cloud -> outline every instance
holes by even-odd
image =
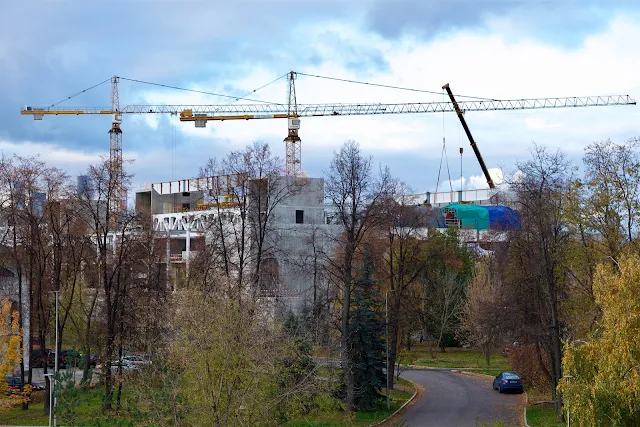
[[[450,82],[456,93],[490,96],[503,99],[510,98],[602,93],[634,93],[640,90],[640,79],[633,72],[640,64],[640,47],[631,40],[640,39],[640,21],[619,16],[610,22],[605,32],[589,36],[579,48],[559,47],[530,38],[513,39],[502,33],[484,34],[461,32],[428,43],[407,39],[393,41],[341,24],[319,24],[305,27],[309,47],[323,54],[324,60],[314,68],[302,68],[303,72],[358,80],[360,71],[349,68],[338,52],[331,56],[326,55],[335,44],[322,36],[328,32],[338,33],[353,46],[376,46],[389,67],[382,69],[371,69],[368,81],[383,84],[429,88],[426,82]],[[562,110],[500,111],[488,113],[468,112],[466,118],[488,165],[513,164],[518,157],[526,157],[531,141],[562,148],[575,156],[579,156],[584,146],[593,140],[612,138],[623,139],[638,132],[639,111],[633,106]],[[363,149],[382,159],[394,152],[431,161],[439,160],[443,132],[452,153],[456,145],[469,146],[455,115],[426,115],[312,118],[303,119],[300,134],[303,141],[303,166],[315,161],[305,154],[313,147],[335,149],[345,140],[352,138],[360,142]],[[430,95],[402,92],[300,76],[296,82],[298,101],[306,103],[343,102],[402,102],[443,100],[442,95]],[[278,143],[286,134],[286,122],[274,120],[209,123],[206,130],[194,128],[190,123],[175,124],[187,138],[203,137],[228,141],[231,147],[243,146],[256,138]],[[229,86],[247,91],[278,76],[259,67],[229,82]],[[172,94],[162,90],[143,93],[147,102],[188,103],[207,103],[207,96]],[[258,99],[286,102],[286,83],[280,81],[251,96]],[[471,150],[467,148],[464,154],[464,173],[480,172]],[[218,92],[223,89],[222,84],[200,82],[197,88]],[[469,72],[468,64],[492,64]],[[432,58],[446,58],[447,62],[435,60],[440,66],[434,66]],[[420,172],[404,170],[403,173],[416,175]],[[415,187],[418,178],[409,179]]]
[[[474,175],[466,177],[462,177],[451,181],[447,180],[438,186],[438,191],[449,191],[451,190],[456,191],[461,190],[484,189],[490,188],[483,173],[479,175]],[[505,182],[505,181],[502,169],[498,168],[490,168],[488,171],[495,185],[499,186]]]
[[[288,1],[265,4],[253,0],[175,8],[168,0],[151,9],[144,1],[117,8],[98,3],[41,2],[38,7],[26,7],[12,1],[3,9],[5,20],[0,32],[0,93],[0,117],[9,117],[0,126],[0,139],[48,144],[74,152],[104,153],[108,148],[108,117],[46,117],[41,123],[17,115],[20,104],[61,100],[115,74],[136,79],[235,95],[251,93],[250,97],[269,101],[286,102],[286,83],[283,79],[257,92],[250,91],[292,69],[307,73],[438,91],[448,81],[456,93],[502,98],[587,95],[609,93],[640,94],[640,79],[635,71],[640,64],[640,21],[637,4],[623,1],[608,3],[606,9],[592,1],[579,5],[574,2],[430,1],[404,3],[387,0],[346,3],[309,0],[301,8]],[[377,163],[389,164],[398,175],[416,189],[434,188],[443,135],[451,154],[457,145],[469,147],[455,115],[433,115],[310,118],[302,121],[303,168],[318,175],[326,168],[332,151],[347,139],[356,139]],[[640,111],[632,106],[562,110],[468,112],[465,116],[489,168],[504,165],[506,171],[525,156],[531,142],[562,148],[575,160],[590,141],[610,138],[620,140],[639,134]],[[173,172],[192,176],[206,157],[220,157],[255,140],[267,141],[283,157],[286,121],[269,120],[210,123],[204,130],[170,117],[148,115],[126,118],[123,124],[125,157],[136,156],[135,170],[140,180],[162,180],[168,173],[167,160]],[[296,82],[298,103],[353,102],[389,103],[443,100],[443,95],[399,91],[300,76]],[[121,103],[227,103],[227,99],[177,92],[121,80]],[[109,106],[110,87],[106,83],[61,105]],[[482,176],[472,151],[466,148],[463,155],[464,177]],[[125,31],[112,33],[114,18]],[[170,160],[177,144],[179,166]],[[30,22],[30,31],[24,31],[24,22]]]
[[[59,168],[71,174],[81,174],[85,172],[89,165],[96,164],[101,161],[101,156],[108,156],[108,153],[102,152],[86,152],[76,151],[54,144],[29,141],[14,142],[0,139],[0,152],[7,156],[16,155],[24,157],[39,156],[41,159],[46,161],[48,165]]]

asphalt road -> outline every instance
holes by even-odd
[[[507,426],[523,426],[524,394],[512,394],[500,393],[492,389],[492,378],[483,376],[454,373],[449,370],[417,370],[403,372],[402,377],[421,385],[425,390],[421,399],[414,405],[406,409],[403,415],[408,425],[412,427],[455,427],[476,426],[476,420],[486,423],[489,427],[494,422],[504,421]]]

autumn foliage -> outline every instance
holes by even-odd
[[[8,389],[8,385],[6,381],[6,377],[12,374],[16,366],[21,360],[20,348],[21,336],[21,329],[19,325],[19,320],[18,311],[11,311],[11,304],[9,300],[5,298],[0,298],[0,331],[2,331],[2,335],[0,335],[0,390],[5,390],[0,399],[0,411],[9,411],[14,404],[21,403],[25,398],[19,394],[5,394]]]
[[[539,390],[544,390],[549,391],[548,371],[549,369],[548,356],[545,351],[535,344],[525,344],[523,345],[514,345],[508,348],[507,353],[507,358],[510,367],[522,377],[527,386],[532,386]]]
[[[570,411],[572,423],[585,426],[602,425],[602,420],[607,420],[606,425],[619,426],[640,426],[640,268],[640,255],[624,255],[614,267],[609,263],[600,265],[597,269],[593,286],[596,303],[601,310],[602,316],[595,330],[588,341],[568,344],[565,353],[563,364],[565,373],[573,377],[562,383],[559,388],[564,392],[565,404]]]

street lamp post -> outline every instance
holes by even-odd
[[[385,312],[386,344],[386,394],[387,410],[390,410],[390,378],[389,371],[390,373],[389,358],[389,327],[388,304],[388,293],[395,291],[393,289],[385,291]]]
[[[54,374],[56,375],[58,374],[59,364],[59,355],[58,351],[59,347],[59,291],[53,291],[55,298],[55,351]],[[50,381],[50,388],[53,395],[54,386],[56,382],[55,377],[52,377],[52,381]],[[53,425],[57,427],[57,416],[54,410],[54,416]],[[57,404],[57,394],[54,400],[54,408]],[[51,403],[50,401],[50,419],[51,417]]]
[[[568,406],[567,409],[567,427],[570,427],[570,412]],[[567,384],[569,380],[570,379],[574,377],[570,375],[566,375],[562,377],[567,380]]]
[[[50,377],[49,380],[49,387],[50,391],[49,396],[49,422],[48,426],[51,427],[52,425],[52,415],[53,395],[53,386],[52,382],[53,378],[53,373],[48,373],[43,375],[46,377]]]

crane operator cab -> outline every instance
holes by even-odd
[[[23,111],[27,111],[32,112],[43,110],[43,108],[28,106],[29,105],[25,105],[23,108]],[[43,118],[43,114],[39,114],[35,113],[33,114],[34,120],[42,120]]]

